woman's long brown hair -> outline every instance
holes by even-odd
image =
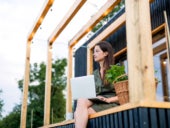
[[[103,52],[108,52],[108,55],[105,57],[104,62],[104,66],[103,64],[104,69],[103,74],[104,74],[103,79],[104,85],[107,85],[108,83],[105,79],[105,75],[106,71],[111,67],[109,66],[114,64],[114,58],[113,54],[114,54],[113,48],[109,42],[105,41],[100,41],[100,42],[96,44],[97,47],[98,45]]]

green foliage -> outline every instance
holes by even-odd
[[[28,98],[27,117],[27,126],[25,127],[30,128],[31,126],[31,117],[33,117],[33,128],[37,128],[38,127],[43,126],[44,110],[44,103],[45,97],[44,99],[45,89],[46,65],[43,62],[39,64],[35,63],[32,65],[30,65],[30,81]],[[66,59],[59,59],[52,62],[52,73],[51,92],[51,110],[53,110],[53,121],[51,116],[51,122],[55,123],[64,120],[65,110],[65,100],[63,92],[64,88],[65,90],[66,84],[65,68],[67,64],[67,63]],[[6,128],[18,128],[20,125],[20,111],[21,107],[17,107],[18,112],[14,111],[14,110],[0,122],[0,127]],[[19,88],[22,92],[23,90],[23,79],[22,79],[18,81]],[[30,115],[33,110],[33,116]],[[6,122],[7,124],[8,122],[8,127],[7,126]]]
[[[125,73],[125,67],[123,66],[115,65],[111,65],[110,70],[109,68],[106,72],[106,76],[105,74],[106,80],[110,83],[115,83],[119,81],[127,80],[128,79],[126,75],[124,76],[123,76]]]
[[[16,105],[13,110],[10,114],[3,118],[4,119],[0,121],[0,128],[19,128],[20,127],[19,123],[20,125],[20,108],[21,106],[20,105]]]
[[[0,97],[0,120],[2,118],[3,106],[4,104],[2,99]],[[2,92],[2,91],[1,89],[0,92],[0,96]]]

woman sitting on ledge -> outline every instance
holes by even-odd
[[[105,79],[105,71],[111,67],[109,66],[114,64],[113,51],[113,49],[109,42],[104,41],[100,41],[94,48],[94,61],[98,62],[99,64],[99,69],[95,70],[93,74],[94,74],[95,79],[96,91],[97,97],[101,100],[106,102],[107,103],[101,102],[97,102],[87,99],[78,99],[77,104],[76,110],[74,114],[75,120],[75,128],[86,128],[87,126],[88,120],[88,116],[97,112],[110,108],[114,107],[119,105],[118,101],[118,97],[116,95],[113,85],[108,84],[108,83]]]

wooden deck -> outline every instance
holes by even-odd
[[[141,103],[137,103],[135,104],[129,103],[122,105],[118,107],[113,108],[94,114],[90,115],[88,124],[88,128],[169,128],[170,126],[170,103],[168,102],[163,102],[143,101],[139,102]],[[74,120],[69,120],[63,122],[46,126],[40,127],[43,128],[74,128]]]

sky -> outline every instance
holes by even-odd
[[[27,38],[36,20],[39,15],[46,0],[0,0],[0,88],[3,92],[0,96],[4,102],[3,112],[3,116],[5,116],[10,112],[11,112],[14,106],[21,103],[22,95],[18,87],[17,81],[24,78],[25,63],[26,49]],[[50,36],[57,25],[64,16],[68,10],[75,0],[64,0],[60,1],[54,0],[54,3],[41,25],[32,41],[30,63],[39,63],[43,61],[46,62],[47,58],[47,41]],[[85,4],[80,11],[66,28],[54,43],[53,46],[53,58],[66,58],[68,53],[67,49],[68,47],[68,43],[72,38],[80,29],[98,10],[107,0],[88,0]],[[87,40],[87,35],[79,42],[82,44]],[[77,45],[75,49],[79,47]]]

